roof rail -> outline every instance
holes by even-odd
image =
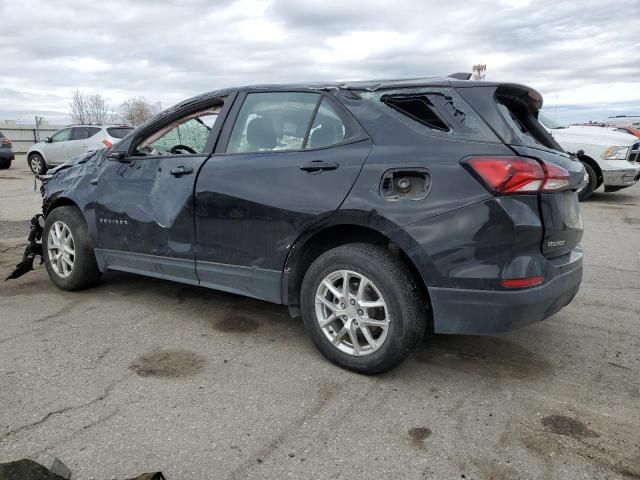
[[[459,80],[468,80],[470,79],[472,75],[471,73],[461,72],[458,72],[448,75],[448,77],[453,78]]]

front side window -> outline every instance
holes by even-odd
[[[61,130],[56,133],[50,138],[50,142],[53,143],[58,142],[65,141],[69,140],[72,128],[67,128],[62,130]]]
[[[222,99],[218,105],[203,109],[180,118],[163,127],[142,140],[135,148],[133,154],[139,156],[149,156],[187,154],[199,154],[204,152],[209,136],[222,107]]]

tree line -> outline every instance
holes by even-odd
[[[113,110],[107,103],[102,95],[98,93],[89,95],[77,89],[72,92],[72,97],[69,106],[69,112],[73,123],[80,124],[94,124],[101,125],[111,123],[119,122],[134,126],[140,125],[157,114],[161,111],[161,104],[158,102],[152,103],[144,97],[130,97],[122,103],[117,111]]]

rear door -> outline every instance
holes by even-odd
[[[371,143],[351,116],[332,96],[317,92],[295,91],[291,92],[256,92],[243,94],[238,100],[225,125],[215,153],[203,166],[196,185],[196,262],[198,276],[202,285],[243,294],[281,303],[280,286],[283,266],[288,252],[298,235],[316,221],[331,214],[339,207],[356,179],[371,148]]]

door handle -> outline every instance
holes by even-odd
[[[339,165],[335,162],[328,162],[319,160],[315,160],[301,166],[300,169],[309,173],[313,173],[328,170],[333,170],[337,169]]]
[[[193,168],[191,167],[180,166],[170,170],[171,175],[172,175],[176,177],[181,177],[181,176],[193,173]]]

